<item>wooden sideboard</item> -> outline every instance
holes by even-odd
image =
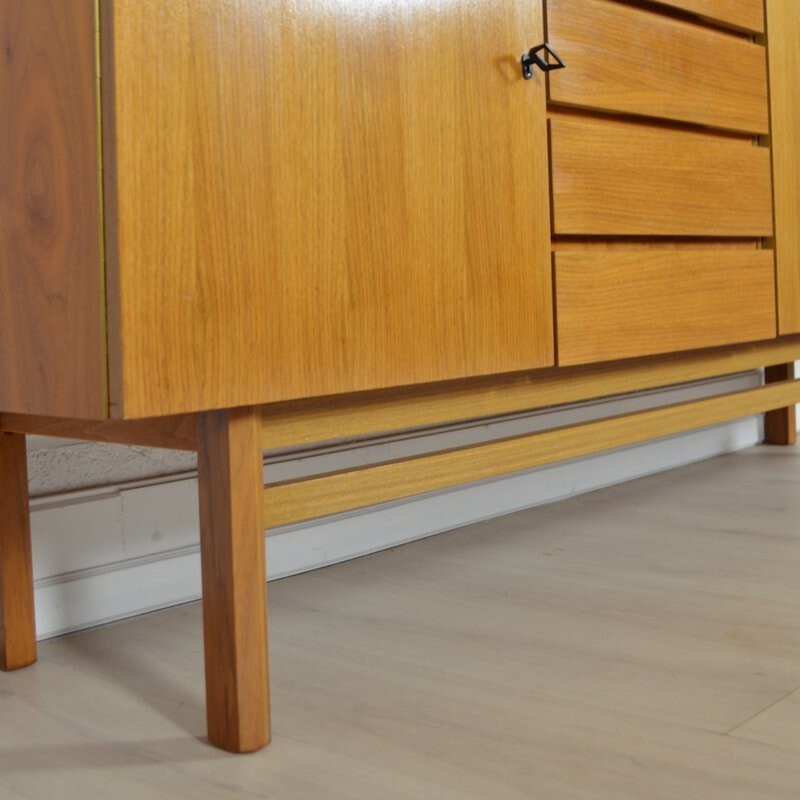
[[[0,0],[0,432],[0,662],[8,670],[36,661],[24,436],[38,434],[198,450],[209,741],[230,751],[254,751],[269,742],[264,529],[492,477],[765,411],[768,441],[794,442],[794,405],[800,398],[791,363],[800,357],[800,170],[800,9],[793,0],[696,0],[423,0],[414,3],[269,0]],[[281,485],[262,485],[262,450],[456,422],[662,387],[766,367],[762,388]],[[547,39],[555,54],[537,50],[528,80],[521,58]]]

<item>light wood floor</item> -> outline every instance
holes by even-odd
[[[274,743],[254,756],[229,756],[205,745],[199,606],[191,605],[42,645],[39,665],[0,677],[0,798],[122,799],[205,798],[505,800],[574,798],[626,800],[764,800],[800,796],[800,449],[760,448],[516,515],[270,585]]]

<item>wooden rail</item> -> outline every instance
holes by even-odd
[[[535,468],[546,464],[570,459],[728,421],[749,415],[784,407],[800,402],[800,380],[791,380],[743,391],[554,429],[493,442],[265,487],[264,510],[266,527],[282,525]]]

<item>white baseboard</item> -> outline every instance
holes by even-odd
[[[200,577],[196,480],[191,473],[33,499],[32,516],[38,636],[46,638],[200,598]],[[270,531],[266,548],[269,579],[283,577],[381,550],[458,527],[754,445],[761,440],[761,418],[753,417],[736,422],[493,480]],[[516,416],[360,445],[339,446],[301,454],[273,454],[266,463],[265,478],[274,480],[414,453],[434,448],[486,440],[626,411],[759,385],[759,374],[749,373],[718,381],[543,413]]]

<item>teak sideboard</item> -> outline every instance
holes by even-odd
[[[792,0],[130,0],[0,0],[0,662],[10,670],[36,661],[25,435],[42,434],[198,451],[209,741],[231,751],[254,751],[269,742],[264,529],[480,480],[766,411],[766,440],[793,443],[799,387],[791,366],[800,353],[800,4]],[[765,367],[762,387],[291,483],[262,485],[262,450],[458,422],[678,384]]]

